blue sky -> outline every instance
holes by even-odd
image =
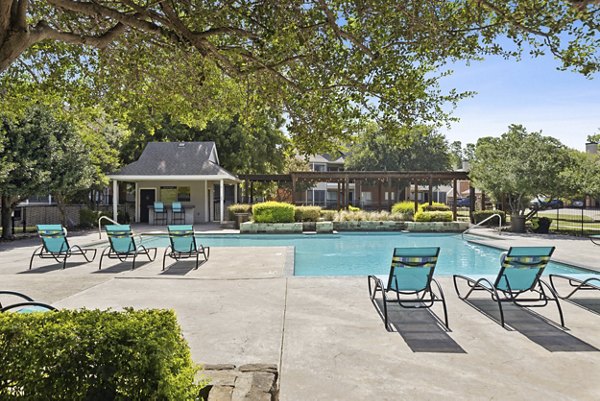
[[[528,131],[541,131],[544,135],[556,137],[564,144],[575,149],[584,150],[587,135],[600,132],[600,73],[590,80],[575,72],[556,70],[559,63],[550,56],[539,57],[534,59],[524,56],[522,61],[506,60],[499,57],[490,57],[481,62],[473,62],[467,67],[464,63],[453,66],[454,74],[442,80],[442,89],[447,90],[453,87],[460,91],[472,90],[478,92],[476,95],[460,102],[453,115],[460,118],[460,122],[453,123],[450,130],[445,128],[441,130],[447,137],[450,142],[458,140],[464,143],[475,143],[480,136],[500,136],[511,123],[524,125]]]

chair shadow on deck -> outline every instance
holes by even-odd
[[[596,297],[597,298],[570,298],[567,300],[563,300],[571,303],[586,310],[595,314],[600,315],[600,298]]]
[[[34,268],[30,270],[26,270],[16,273],[19,274],[40,274],[47,273],[55,271],[66,270],[80,266],[88,264],[88,262],[84,261],[82,262],[66,262],[64,270],[62,263],[55,263],[50,265],[46,265]]]
[[[183,276],[196,269],[196,264],[195,260],[189,260],[185,261],[181,261],[175,262],[169,266],[166,267],[168,268],[160,273],[161,276]],[[199,260],[198,268],[207,262],[206,260]]]
[[[108,267],[103,267],[102,269],[96,270],[92,273],[97,274],[113,274],[127,272],[136,271],[142,268],[151,263],[151,261],[136,261],[136,268],[132,269],[132,261],[123,261],[125,262],[120,262]]]
[[[520,333],[533,342],[541,346],[551,352],[582,352],[599,351],[597,348],[572,335],[556,324],[537,313],[529,309],[508,304],[504,306],[504,314],[505,322],[511,329]],[[492,320],[500,324],[500,319],[499,310],[496,302],[488,299],[469,299],[464,301]]]
[[[387,302],[388,314],[389,322],[393,329],[399,333],[409,347],[414,352],[460,353],[467,353],[464,349],[449,336],[448,332],[438,318],[431,312],[429,308],[417,309],[408,309],[400,307],[397,303]],[[377,297],[373,302],[382,320],[384,320],[383,311],[383,300]]]

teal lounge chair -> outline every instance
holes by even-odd
[[[207,261],[209,257],[210,248],[197,243],[192,225],[168,225],[170,244],[165,250],[163,258],[163,270],[165,270],[166,257],[168,256],[178,261],[181,259],[194,258],[196,259],[196,265],[195,269],[198,269],[200,261],[198,256],[203,255],[204,261]]]
[[[10,311],[22,313],[41,312],[52,310],[56,310],[56,308],[48,304],[35,301],[30,297],[22,293],[11,291],[0,291],[0,312]],[[17,298],[17,302],[2,302],[8,295],[8,299]]]
[[[474,293],[478,291],[486,291],[499,306],[501,327],[505,327],[504,313],[501,303],[508,302],[521,307],[544,307],[551,301],[556,303],[560,317],[560,323],[564,328],[564,319],[558,296],[551,286],[540,278],[554,251],[555,247],[511,247],[508,252],[502,255],[500,269],[497,275],[488,276],[460,275],[453,275],[455,289],[459,298],[466,301]],[[460,292],[458,283],[461,280],[465,281],[468,287],[467,291],[463,296]]]
[[[167,211],[163,203],[164,202],[154,202],[153,208],[154,212],[154,224],[159,224],[159,222],[163,222],[165,225],[167,221]]]
[[[368,281],[369,293],[372,301],[374,302],[377,292],[381,292],[383,299],[383,314],[386,328],[389,332],[391,328],[389,323],[387,307],[387,302],[396,302],[403,308],[431,308],[437,301],[443,304],[444,318],[443,324],[449,330],[446,302],[440,285],[433,277],[440,250],[439,246],[426,248],[395,248],[393,254],[389,275],[385,276],[368,275]],[[434,282],[437,293],[431,288]],[[388,298],[390,292],[396,297]]]
[[[72,256],[83,256],[87,262],[93,261],[96,255],[97,249],[85,249],[76,245],[70,246],[67,239],[67,230],[61,225],[37,225],[38,233],[43,245],[35,250],[30,260],[29,270],[31,270],[35,256],[44,259],[52,258],[57,262],[62,264],[62,269],[66,268],[66,260]],[[88,257],[88,252],[93,252],[91,258]]]
[[[173,224],[181,223],[185,223],[185,211],[181,203],[182,202],[173,202],[171,206],[172,213],[172,217],[171,219]]]
[[[146,255],[150,261],[154,261],[156,257],[157,248],[148,248],[141,244],[141,240],[137,239],[134,235],[129,225],[106,225],[105,228],[109,241],[110,245],[103,250],[100,261],[99,270],[101,269],[102,261],[105,256],[110,259],[118,259],[122,262],[125,262],[128,257],[133,257],[132,270],[135,268],[135,262],[138,255]],[[153,256],[149,255],[153,249]]]
[[[596,290],[600,291],[600,274],[550,274],[549,276],[551,285],[558,296],[562,299],[568,299],[580,290]],[[571,290],[567,295],[561,296],[560,295],[557,289],[556,281],[560,281],[558,280],[567,281],[571,289]]]

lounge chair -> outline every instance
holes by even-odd
[[[600,235],[589,235],[589,239],[596,245],[600,245]]]
[[[551,285],[555,292],[562,299],[568,299],[577,292],[581,290],[600,290],[600,274],[550,274],[549,276]],[[555,282],[558,279],[567,281],[572,290],[566,295],[562,296],[560,295]]]
[[[564,328],[564,319],[558,296],[551,286],[540,278],[554,251],[555,247],[511,247],[508,252],[502,255],[500,269],[497,275],[453,275],[455,289],[459,298],[466,301],[476,291],[487,291],[499,306],[501,326],[505,328],[504,312],[501,304],[508,301],[518,306],[529,307],[544,307],[551,301],[556,303],[560,317],[560,324]],[[464,296],[459,292],[458,279],[466,281],[469,289]]]
[[[52,258],[57,262],[62,264],[62,269],[66,268],[66,260],[72,256],[83,256],[87,262],[93,261],[96,255],[97,249],[84,249],[77,245],[70,246],[67,239],[67,230],[61,225],[38,225],[37,228],[39,236],[43,245],[35,250],[30,260],[29,270],[31,270],[35,256],[44,259]],[[93,252],[91,258],[88,257],[88,252]]]
[[[181,203],[182,202],[173,202],[171,206],[172,214],[172,219],[171,219],[173,224],[181,223],[185,223],[185,211]]]
[[[159,222],[162,222],[166,224],[167,220],[167,211],[165,207],[164,206],[163,202],[154,202],[153,208],[154,212],[154,224],[159,224]]]
[[[168,225],[170,244],[165,250],[163,258],[163,270],[165,270],[166,257],[168,256],[178,261],[181,259],[196,258],[196,265],[195,269],[198,269],[200,261],[198,256],[203,255],[205,261],[209,259],[210,248],[203,246],[196,241],[192,225]]]
[[[403,308],[430,308],[437,302],[441,302],[443,306],[445,327],[449,330],[446,302],[440,285],[433,277],[440,249],[439,247],[429,247],[425,248],[395,248],[393,254],[389,275],[385,276],[368,275],[369,294],[373,302],[378,291],[383,295],[383,312],[386,330],[391,331],[387,309],[387,302],[396,302]],[[389,293],[395,294],[395,299],[388,299]],[[432,289],[433,282],[438,291],[437,295]]]
[[[125,262],[128,257],[133,257],[132,270],[135,268],[135,262],[138,255],[146,255],[150,261],[154,261],[156,257],[157,248],[148,248],[141,244],[141,239],[136,239],[137,237],[133,233],[129,225],[106,225],[105,228],[109,241],[109,246],[104,249],[101,255],[99,270],[101,269],[102,261],[105,256],[110,259],[118,259],[122,262]],[[155,255],[151,256],[150,254],[153,249]]]
[[[42,311],[56,310],[56,308],[48,304],[40,302],[35,301],[30,297],[24,294],[18,292],[10,291],[0,291],[0,312],[11,311],[22,313],[26,313]],[[14,303],[3,303],[2,300],[5,296],[9,296],[11,298],[16,297],[18,300]]]

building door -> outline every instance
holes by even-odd
[[[153,206],[156,198],[156,189],[140,189],[140,222],[147,223],[149,222],[149,206]]]

